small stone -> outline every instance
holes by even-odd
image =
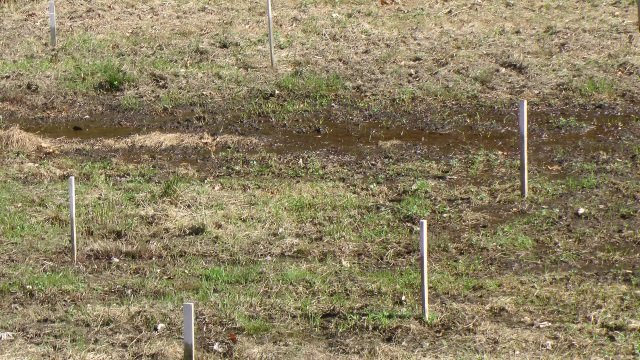
[[[114,258],[113,256],[110,260],[111,263],[117,263],[121,261],[117,258],[115,256]]]
[[[217,352],[222,353],[226,352],[226,346],[225,346],[219,342],[215,342],[214,347],[213,345],[213,350]]]
[[[576,214],[579,216],[581,216],[587,211],[583,208],[578,208],[576,212]]]
[[[550,324],[552,323],[545,321],[541,322],[536,322],[534,326],[540,328],[544,328],[552,325]]]
[[[154,331],[157,333],[159,333],[163,331],[166,327],[166,325],[162,323],[160,323],[154,326]]]

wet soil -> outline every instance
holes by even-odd
[[[342,156],[368,157],[381,152],[390,147],[412,148],[409,153],[428,154],[431,159],[445,158],[449,155],[467,151],[497,151],[516,154],[519,150],[516,114],[510,112],[478,111],[449,113],[447,119],[417,117],[401,125],[382,120],[351,121],[338,117],[336,121],[326,120],[328,114],[319,114],[290,121],[280,122],[267,118],[244,120],[215,118],[210,119],[200,114],[186,112],[175,115],[132,119],[118,114],[109,115],[87,116],[82,119],[51,123],[36,119],[19,119],[7,122],[8,125],[16,124],[25,130],[49,138],[59,138],[83,140],[115,139],[157,131],[167,133],[207,134],[214,137],[225,135],[237,135],[260,139],[261,146],[247,150],[260,153],[291,154],[320,151]],[[591,112],[582,114],[533,113],[529,115],[529,157],[531,162],[546,166],[550,176],[558,174],[555,157],[558,151],[579,151],[584,154],[592,154],[624,146],[625,139],[632,141],[638,137],[638,126],[631,126],[637,121],[634,115],[626,115]],[[180,162],[189,161],[190,153],[170,154],[170,158]],[[558,123],[558,119],[571,119],[569,124]]]

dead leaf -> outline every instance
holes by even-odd
[[[236,344],[238,340],[237,339],[237,334],[233,333],[235,332],[230,332],[228,335],[229,340],[234,344]]]

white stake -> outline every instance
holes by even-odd
[[[269,38],[270,54],[271,64],[272,68],[275,68],[274,46],[273,44],[272,15],[272,11],[271,0],[267,0],[267,6],[268,28],[268,34]]]
[[[521,173],[521,194],[524,199],[528,196],[528,158],[527,151],[528,153],[527,144],[527,100],[521,100],[519,107],[519,117],[520,139],[520,147],[521,155],[520,153],[521,163],[520,171]]]
[[[183,303],[184,325],[183,335],[184,341],[184,360],[195,360],[195,351],[194,328],[194,312],[193,303]]]
[[[49,10],[50,32],[50,44],[52,47],[56,47],[57,42],[56,35],[56,28],[55,9],[55,5],[54,0],[50,0],[49,3]]]
[[[75,183],[74,176],[69,177],[69,186],[70,216],[71,236],[71,240],[72,254],[74,266],[77,262],[77,245],[76,240],[75,203]]]
[[[421,262],[421,275],[422,280],[421,293],[422,306],[423,312],[422,314],[425,321],[428,321],[429,315],[428,285],[428,265],[427,260],[428,252],[427,229],[427,220],[420,220],[420,240]]]

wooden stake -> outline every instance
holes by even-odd
[[[74,175],[69,178],[69,186],[70,218],[71,236],[70,236],[72,252],[72,255],[74,266],[77,262],[77,247],[76,232],[75,195],[75,184]]]
[[[55,5],[54,0],[50,0],[49,3],[49,11],[50,33],[50,45],[55,48],[57,43],[56,34],[56,28],[55,9]]]
[[[272,17],[272,11],[271,0],[267,0],[267,9],[268,25],[268,29],[269,43],[270,51],[271,67],[275,69],[275,61],[274,50],[273,37],[272,22],[273,24]]]
[[[195,360],[195,351],[194,328],[194,308],[193,303],[183,303],[184,327],[183,333],[184,349],[184,360]]]
[[[528,194],[528,158],[527,151],[528,153],[527,136],[527,110],[527,100],[521,100],[519,107],[519,118],[520,140],[520,154],[521,164],[520,168],[521,178],[521,194],[523,198],[527,198]]]
[[[421,276],[422,282],[421,291],[422,307],[423,311],[422,313],[424,321],[428,321],[429,317],[429,311],[428,288],[428,265],[427,258],[428,254],[427,227],[427,220],[420,220],[420,239],[421,261]]]

